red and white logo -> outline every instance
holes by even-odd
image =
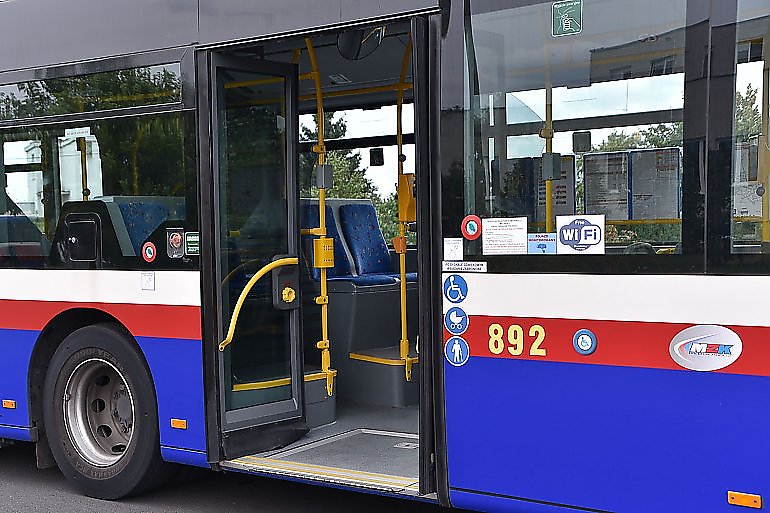
[[[478,239],[481,235],[482,227],[482,221],[478,216],[474,215],[467,215],[463,220],[461,224],[461,230],[464,237],[468,240],[474,240]]]
[[[151,242],[146,242],[142,248],[142,256],[144,260],[148,263],[152,263],[155,259],[157,253],[155,245]]]

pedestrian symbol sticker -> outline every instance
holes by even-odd
[[[552,35],[555,37],[565,36],[578,34],[582,32],[583,18],[582,20],[583,4],[582,0],[563,0],[552,3]]]
[[[443,288],[445,298],[452,303],[460,303],[467,297],[468,289],[466,281],[460,275],[451,275],[445,280]]]
[[[455,335],[460,335],[466,331],[468,327],[468,316],[460,307],[453,307],[445,314],[445,325],[450,334]]]
[[[462,366],[468,361],[470,354],[468,343],[463,338],[455,336],[450,338],[445,345],[445,358],[450,364],[457,367]]]

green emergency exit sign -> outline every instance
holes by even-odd
[[[583,0],[563,0],[552,3],[552,35],[555,37],[565,36],[578,34],[582,32],[583,18]]]

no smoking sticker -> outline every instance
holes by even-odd
[[[482,225],[482,221],[478,216],[474,215],[467,215],[463,220],[461,224],[461,230],[464,237],[468,240],[474,240],[478,239],[481,235]]]
[[[155,245],[151,242],[146,242],[142,248],[142,256],[144,260],[148,263],[152,263],[155,259],[157,253]]]

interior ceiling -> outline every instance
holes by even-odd
[[[363,88],[392,85],[399,82],[402,65],[409,40],[409,22],[386,24],[386,32],[381,44],[369,55],[359,60],[350,60],[343,57],[337,47],[338,33],[323,34],[310,38],[315,50],[324,93]],[[295,38],[258,46],[244,47],[230,53],[235,56],[250,59],[263,59],[268,61],[291,62],[295,51],[299,48],[302,52],[298,61],[300,76],[312,70],[304,38]],[[392,91],[330,97],[324,99],[324,108],[328,111],[359,108],[373,108],[396,103],[397,91]],[[300,111],[304,113],[316,111],[315,88],[313,80],[300,80],[299,88],[300,104]],[[412,70],[411,64],[407,67],[406,82],[412,82]],[[413,96],[411,90],[405,90],[405,101],[411,101]],[[342,83],[338,83],[343,76]]]

